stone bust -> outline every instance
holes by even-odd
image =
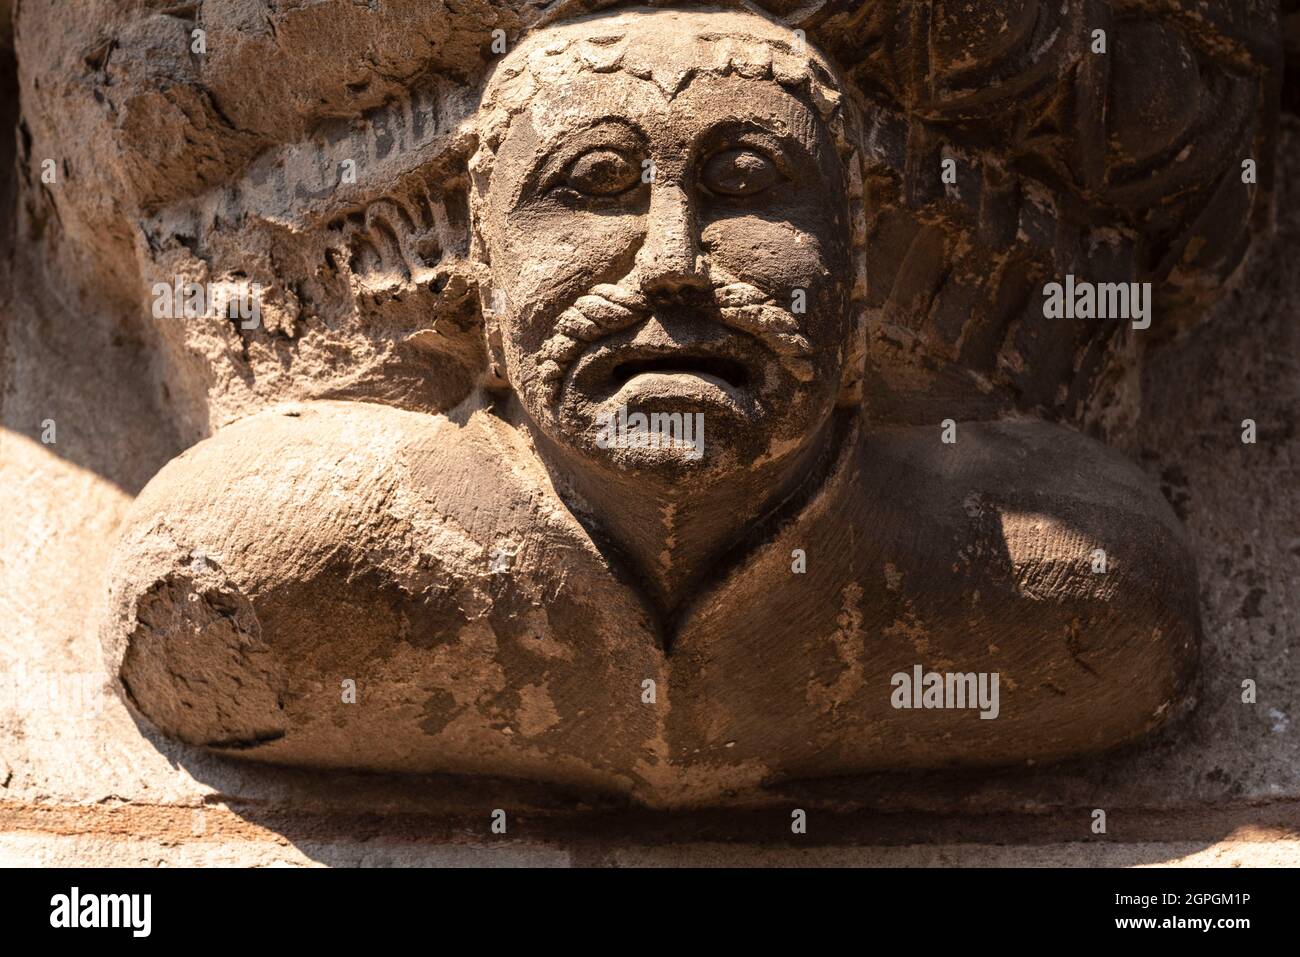
[[[1045,762],[1094,753],[1138,740],[1188,706],[1197,667],[1196,571],[1172,510],[1137,466],[1077,428],[1024,408],[990,407],[968,349],[943,368],[944,389],[888,351],[872,317],[909,305],[898,293],[883,302],[891,235],[865,226],[886,186],[863,152],[889,132],[830,58],[777,20],[742,10],[636,10],[600,14],[534,29],[498,60],[479,100],[465,163],[470,237],[464,274],[479,306],[460,353],[479,360],[472,382],[442,410],[348,395],[313,396],[239,417],[164,466],[135,501],[111,568],[105,649],[130,706],[168,736],[251,760],[311,767],[514,777],[665,805],[707,803],[764,783],[882,770]],[[994,676],[994,701],[949,708],[922,701],[921,673]],[[649,423],[671,430],[671,441],[646,438]],[[1061,335],[1042,317],[1033,337]],[[908,400],[907,382],[934,401]]]

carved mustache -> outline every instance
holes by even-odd
[[[555,332],[544,344],[539,354],[538,369],[550,401],[556,402],[567,372],[582,354],[599,341],[648,319],[654,310],[650,301],[639,292],[617,284],[599,284],[578,299],[560,315]],[[722,324],[755,338],[777,357],[778,361],[800,382],[809,382],[814,376],[813,349],[794,314],[776,304],[775,299],[751,284],[740,282],[729,282],[713,286],[712,303]]]

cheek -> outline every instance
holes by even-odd
[[[500,270],[494,257],[494,280],[505,283],[511,314],[527,329],[526,335],[541,342],[549,334],[561,312],[598,283],[617,280],[626,272],[637,246],[642,225],[640,217],[571,212],[567,215],[545,214],[518,214],[506,219]]]
[[[774,222],[754,217],[738,217],[711,223],[701,234],[712,261],[732,277],[756,286],[773,296],[784,307],[794,310],[798,301],[795,290],[803,290],[804,311],[797,318],[825,362],[832,364],[837,350],[846,340],[850,320],[852,269],[847,239],[840,241],[832,229],[804,229],[788,220]]]
[[[805,289],[812,296],[813,290],[825,284],[828,271],[821,242],[815,233],[799,229],[784,221],[772,221],[752,216],[722,219],[706,226],[701,237],[711,261],[727,273],[784,299],[795,289]]]
[[[703,232],[702,237],[711,261],[728,274],[768,292],[784,307],[791,308],[797,301],[795,291],[803,289],[806,321],[810,327],[822,327],[832,331],[847,308],[849,272],[845,252],[838,243],[825,244],[819,231],[806,230],[788,221],[773,222],[755,217],[736,217],[710,224]]]

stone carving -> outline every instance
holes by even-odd
[[[1050,9],[1027,3],[815,4],[797,11],[637,9],[522,24],[480,94],[437,61],[354,125],[330,118],[273,147],[263,106],[241,102],[212,177],[140,181],[139,264],[146,283],[237,278],[265,284],[261,324],[175,322],[161,331],[160,362],[182,434],[212,434],[165,466],[137,498],[111,568],[105,649],[133,708],[168,735],[244,758],[307,766],[521,777],[664,804],[707,802],[768,782],[880,770],[1059,760],[1134,742],[1188,706],[1197,660],[1196,572],[1171,509],[1138,468],[1086,433],[1121,428],[1143,338],[1126,317],[1045,319],[1042,290],[1048,282],[1153,283],[1156,338],[1189,321],[1235,269],[1267,211],[1267,170],[1243,184],[1242,159],[1272,135],[1257,30],[1228,16],[1193,26],[1088,1]],[[972,675],[956,708],[952,681],[929,698],[925,673]],[[640,442],[639,415],[670,441]],[[206,87],[218,95],[226,74],[204,65]]]

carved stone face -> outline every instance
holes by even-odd
[[[485,100],[502,102],[510,114],[508,127],[495,146],[487,188],[478,197],[478,226],[490,266],[494,332],[507,376],[536,425],[559,446],[618,468],[699,469],[723,473],[795,454],[819,435],[842,389],[851,319],[852,257],[845,177],[830,128],[783,62],[811,70],[810,56],[793,52],[794,37],[756,16],[651,12],[590,20],[541,32],[507,58]],[[676,449],[602,448],[596,441],[603,417],[619,412],[703,414],[704,457],[692,461]],[[709,68],[728,50],[733,69]],[[664,28],[660,18],[691,21]]]

